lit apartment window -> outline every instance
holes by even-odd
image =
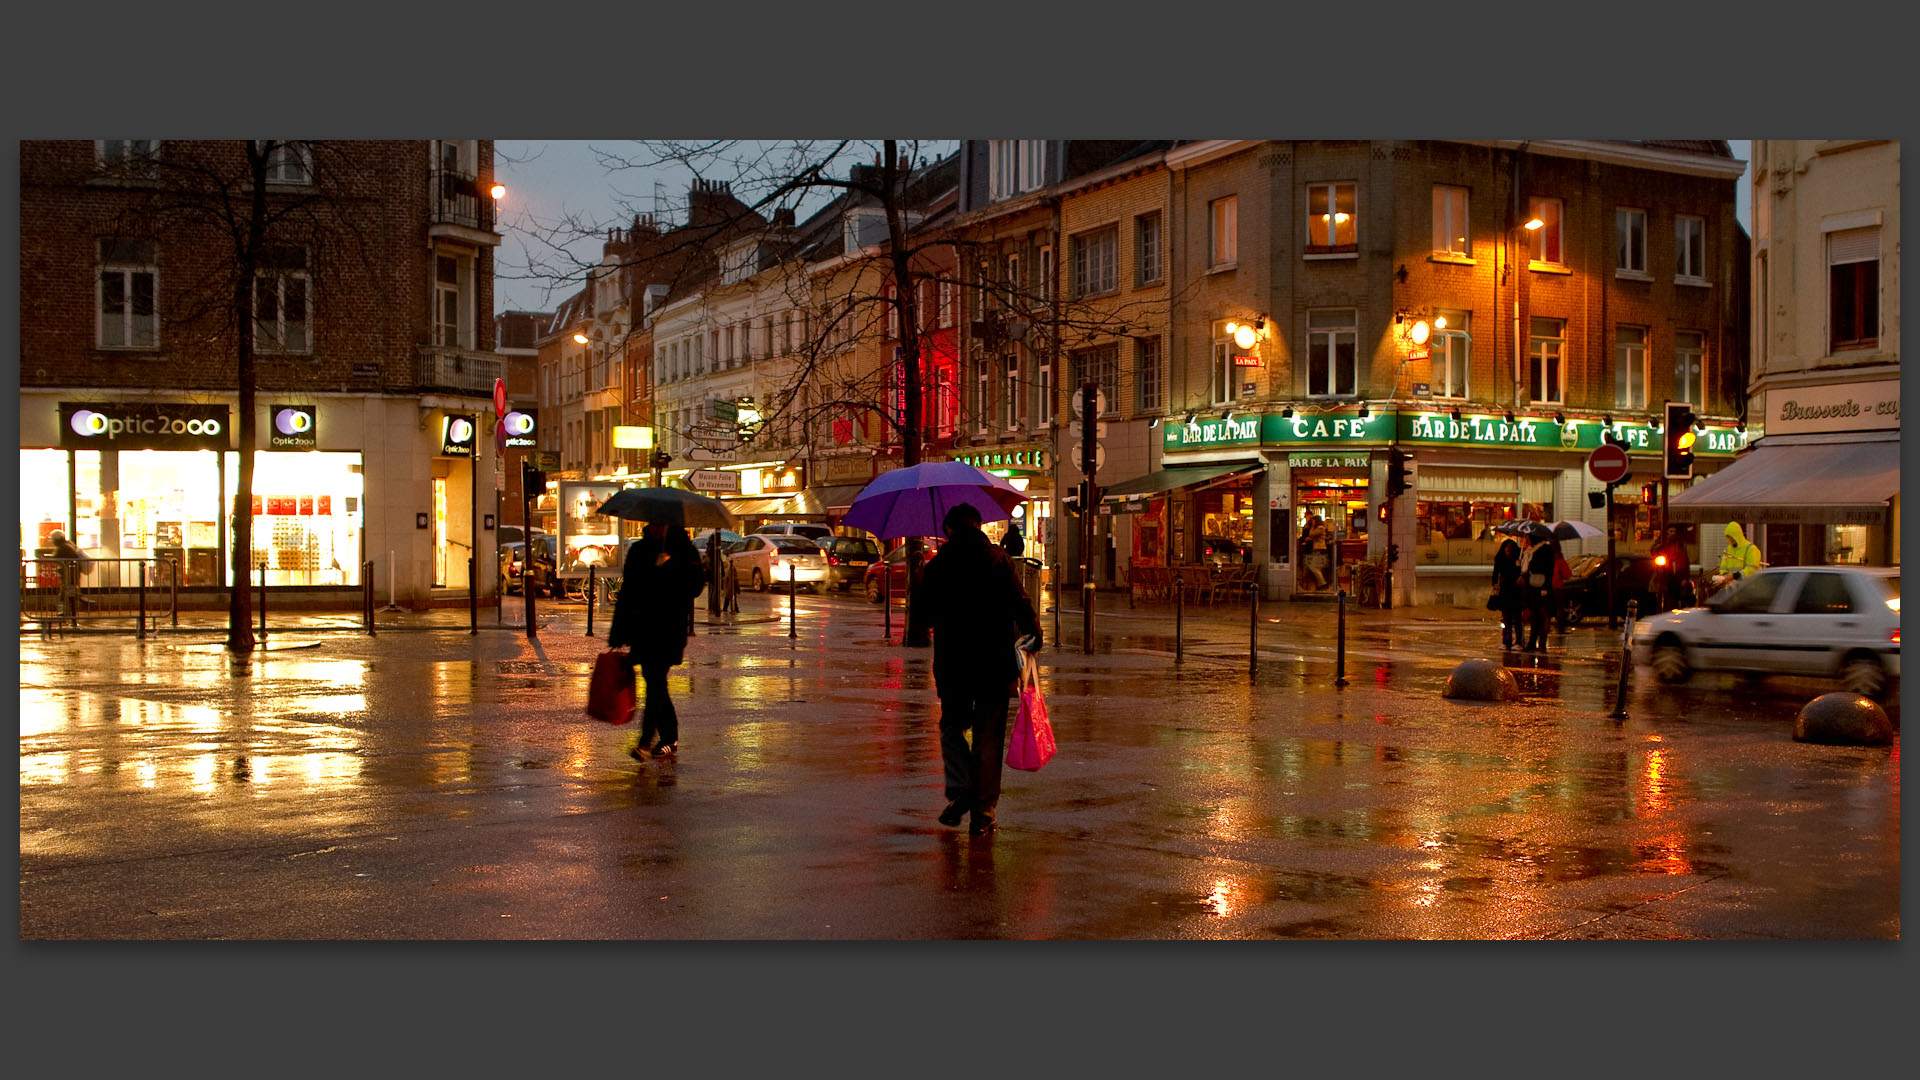
[[[1706,278],[1705,271],[1704,218],[1681,215],[1675,218],[1676,236],[1676,279],[1691,282],[1704,282]]]
[[[1644,210],[1632,208],[1616,208],[1616,236],[1617,240],[1616,269],[1622,273],[1641,274],[1647,273],[1647,216]]]
[[[1163,408],[1161,340],[1158,336],[1135,339],[1135,359],[1137,386],[1137,412],[1158,412]]]
[[[1468,189],[1464,187],[1437,185],[1433,188],[1432,244],[1435,253],[1464,257],[1471,256],[1468,221]]]
[[[1622,325],[1616,328],[1616,380],[1615,407],[1625,409],[1646,409],[1648,400],[1649,364],[1646,327]]]
[[[1563,403],[1566,371],[1564,331],[1564,320],[1534,317],[1530,322],[1530,399],[1537,403]]]
[[[101,348],[154,349],[158,346],[156,297],[157,267],[156,245],[150,241],[124,240],[102,240],[99,244],[100,264],[97,303],[98,321],[97,340]]]
[[[1352,182],[1309,183],[1306,226],[1307,236],[1305,252],[1309,254],[1343,253],[1357,251],[1357,233],[1356,184]]]
[[[254,301],[255,347],[262,352],[308,353],[311,349],[311,282],[305,248],[269,248],[262,252],[255,275]]]
[[[1828,233],[1829,289],[1829,327],[1831,351],[1876,348],[1880,318],[1879,310],[1880,228],[1875,226]]]
[[[1161,280],[1162,216],[1159,211],[1135,217],[1136,255],[1136,287],[1155,283]]]
[[[1237,261],[1237,196],[1228,196],[1209,202],[1209,236],[1208,267],[1220,267],[1234,265]]]
[[[1358,391],[1357,310],[1352,308],[1311,310],[1308,314],[1308,395],[1314,397],[1343,397],[1356,395]]]
[[[1563,205],[1560,199],[1534,197],[1530,199],[1529,207],[1531,216],[1543,223],[1541,227],[1529,231],[1530,239],[1530,258],[1534,262],[1557,266],[1564,264],[1563,233]]]
[[[1470,311],[1441,309],[1435,312],[1446,320],[1446,329],[1434,332],[1430,352],[1432,375],[1431,391],[1435,397],[1466,398],[1470,396],[1470,372],[1471,360]]]
[[[1675,368],[1674,391],[1676,400],[1684,401],[1704,410],[1707,404],[1705,394],[1704,350],[1704,333],[1692,331],[1680,331],[1675,334]]]
[[[1117,287],[1117,227],[1109,227],[1072,237],[1074,295],[1079,298],[1114,291]]]

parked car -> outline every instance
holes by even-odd
[[[836,536],[818,542],[827,557],[829,569],[829,584],[842,591],[850,591],[854,584],[864,582],[867,569],[881,558],[880,548],[872,538],[863,537]]]
[[[754,529],[754,533],[765,535],[787,535],[800,536],[813,540],[817,543],[832,536],[832,529],[825,524],[796,522],[776,522],[763,524]]]
[[[828,566],[824,552],[811,540],[800,536],[752,534],[746,537],[738,549],[727,557],[743,588],[763,591],[769,587],[784,587],[790,581],[817,591],[828,578]]]
[[[1662,681],[1682,682],[1696,670],[1730,670],[1758,675],[1779,674],[1838,678],[1851,692],[1880,697],[1899,676],[1900,631],[1898,570],[1845,567],[1783,567],[1765,569],[1713,597],[1703,606],[1661,614],[1635,622],[1631,639],[1634,662],[1648,665]]]
[[[901,543],[867,568],[864,578],[865,591],[870,602],[881,603],[888,594],[887,578],[891,579],[891,596],[897,599],[905,595],[908,580],[906,562],[907,544]],[[921,538],[923,557],[929,557],[936,552],[942,541],[938,538]]]
[[[1572,577],[1561,589],[1560,621],[1564,627],[1578,626],[1584,618],[1605,618],[1608,592],[1605,555],[1584,555],[1570,564]],[[1636,613],[1642,616],[1654,614],[1660,610],[1657,598],[1652,591],[1652,579],[1656,566],[1652,555],[1615,553],[1614,614],[1624,617],[1629,600],[1637,603]]]
[[[717,533],[720,539],[720,549],[723,558],[738,547],[745,539],[742,535],[729,530],[708,528],[690,530],[689,535],[695,547],[701,554],[703,572],[710,575],[712,569],[708,553],[708,542],[710,537]]]
[[[535,532],[535,556],[534,565],[530,575],[537,595],[551,597],[559,595],[560,583],[557,572],[557,538],[550,534]],[[503,591],[512,594],[520,594],[525,544],[522,540],[499,545],[499,559]]]

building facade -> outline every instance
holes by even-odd
[[[21,143],[21,550],[24,558],[60,528],[98,560],[173,559],[188,596],[232,587],[233,511],[238,484],[238,337],[230,315],[235,294],[248,297],[254,333],[256,398],[251,580],[296,590],[360,590],[369,570],[376,594],[408,607],[466,597],[470,559],[483,594],[493,591],[496,475],[491,398],[505,367],[493,347],[492,288],[495,233],[491,141],[285,141],[265,155],[266,242],[239,249],[221,221],[243,213],[255,186],[244,141],[77,140]]]

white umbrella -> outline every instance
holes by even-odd
[[[1582,521],[1568,519],[1555,522],[1551,527],[1554,540],[1572,540],[1594,538],[1605,538],[1605,531]]]

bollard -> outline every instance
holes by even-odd
[[[146,601],[146,575],[143,569],[138,575],[138,622],[137,639],[142,641],[146,639],[147,606]]]
[[[266,583],[267,569],[263,563],[260,570],[260,589],[259,598],[260,620],[260,644],[264,650],[267,642],[267,587]]]
[[[1176,665],[1183,663],[1183,624],[1184,592],[1183,581],[1180,572],[1176,570],[1173,577],[1175,602],[1176,626],[1175,634],[1176,638]]]
[[[1337,592],[1338,608],[1336,657],[1336,678],[1333,684],[1337,687],[1343,687],[1349,684],[1344,674],[1345,640],[1345,617],[1346,591],[1342,589]]]
[[[1259,598],[1257,585],[1249,584],[1250,612],[1250,632],[1249,636],[1250,648],[1249,671],[1250,675],[1257,673],[1257,642]]]
[[[883,592],[883,606],[885,614],[885,636],[890,642],[891,638],[891,575],[890,568],[882,564]]]
[[[474,557],[470,555],[467,561],[470,616],[470,635],[477,635],[478,608],[477,603],[477,565]]]
[[[363,564],[363,609],[366,631],[369,636],[378,636],[375,626],[373,580],[374,562],[370,561]]]
[[[178,591],[180,583],[181,567],[177,561],[169,560],[170,571],[169,592],[169,601],[171,616],[171,624],[177,631],[179,624],[179,612]]]
[[[1632,628],[1637,616],[1637,600],[1629,600],[1627,606],[1621,648],[1620,670],[1617,683],[1615,709],[1608,716],[1613,719],[1625,719],[1627,715],[1624,704],[1631,664],[1631,642]]]
[[[797,569],[794,563],[789,562],[789,615],[790,627],[789,631],[790,643],[797,638],[797,627],[795,601],[797,590]]]
[[[595,599],[597,588],[596,572],[597,567],[590,565],[588,570],[587,587],[587,615],[584,636],[592,637],[594,633]]]

